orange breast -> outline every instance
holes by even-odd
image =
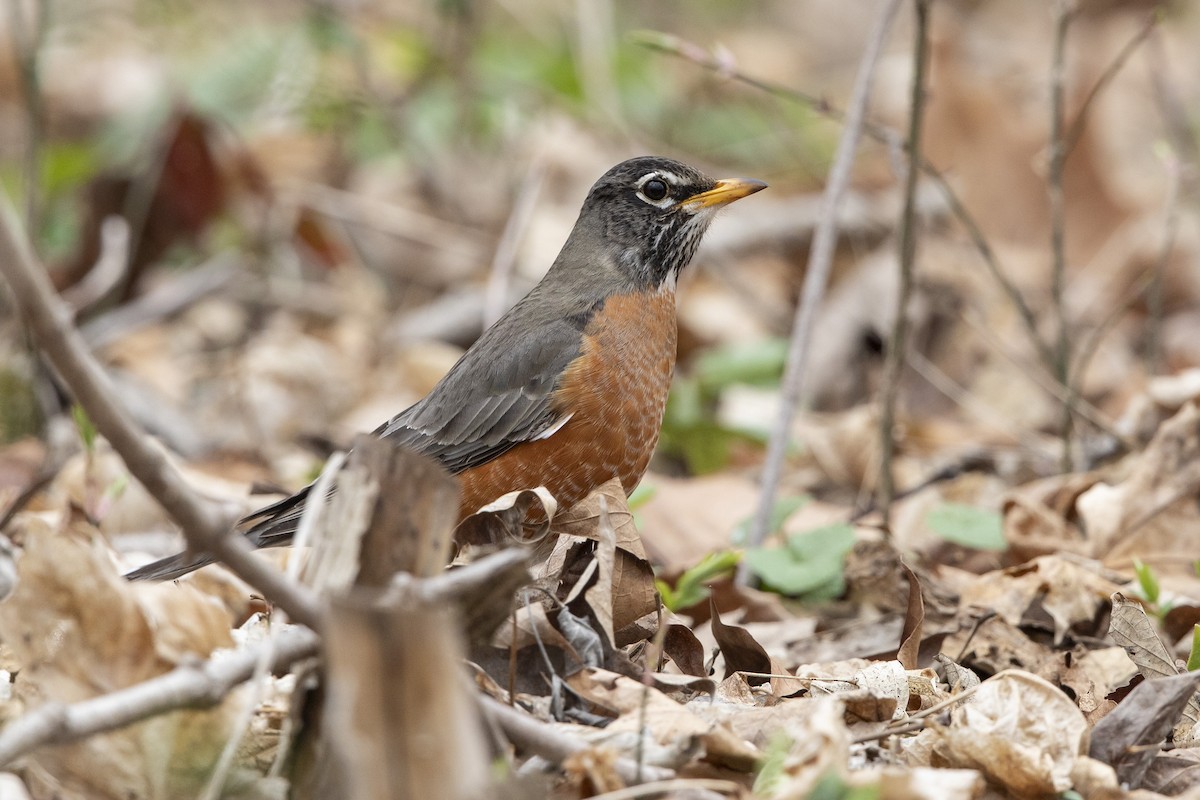
[[[573,415],[559,430],[546,439],[523,443],[493,461],[460,474],[463,492],[460,514],[465,517],[506,492],[545,485],[565,509],[616,475],[629,494],[642,478],[657,443],[676,356],[675,298],[671,292],[611,296],[585,329],[582,354],[567,368],[553,399],[555,407]]]

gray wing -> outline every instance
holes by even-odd
[[[535,331],[515,331],[507,318],[496,325],[463,357],[425,398],[378,428],[374,433],[437,459],[453,475],[496,458],[522,442],[531,441],[562,422],[562,412],[551,406],[551,397],[565,368],[580,354],[582,317],[543,322]]]

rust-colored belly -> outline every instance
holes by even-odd
[[[507,492],[545,485],[564,510],[616,475],[627,493],[632,492],[644,474],[657,443],[676,356],[675,298],[672,292],[611,296],[585,329],[583,352],[566,370],[554,398],[555,406],[573,415],[559,430],[546,439],[523,443],[493,461],[460,474],[463,492],[460,516],[466,516]]]

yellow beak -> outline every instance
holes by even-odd
[[[712,189],[694,195],[680,202],[682,209],[693,213],[705,208],[723,206],[768,187],[766,183],[758,180],[739,178],[718,180]]]

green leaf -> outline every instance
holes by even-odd
[[[753,784],[752,791],[756,796],[771,796],[777,788],[785,773],[786,760],[792,748],[793,740],[786,734],[780,731],[775,731],[768,740],[764,749],[764,756],[758,767],[758,771]]]
[[[1161,592],[1159,583],[1151,567],[1145,564],[1138,559],[1134,557],[1133,564],[1142,595],[1149,603],[1158,604]]]
[[[1191,647],[1187,663],[1187,671],[1195,671],[1200,669],[1200,624],[1193,626],[1193,635]]]
[[[772,534],[778,532],[785,520],[798,510],[811,502],[811,497],[804,495],[792,497],[785,497],[777,500],[768,521],[767,533]],[[731,535],[731,542],[736,545],[744,544],[748,540],[750,527],[753,521],[753,516],[741,521],[735,528]]]
[[[745,555],[746,562],[754,573],[767,585],[786,595],[803,597],[812,601],[832,599],[844,591],[844,558],[855,542],[854,528],[848,524],[834,524],[791,536],[785,548],[761,548],[748,550]]]
[[[732,572],[741,559],[741,554],[736,551],[728,550],[708,554],[699,563],[685,571],[678,579],[674,588],[657,579],[656,584],[667,608],[674,611],[690,607],[705,600],[709,594],[708,584]]]
[[[788,549],[799,559],[818,559],[831,554],[841,559],[852,548],[855,540],[853,526],[848,523],[836,523],[792,535],[787,540]]]
[[[926,518],[926,523],[933,532],[950,542],[975,549],[994,551],[1002,551],[1008,548],[1003,533],[1002,518],[998,513],[966,505],[951,503],[945,503],[931,509]]]
[[[710,350],[699,356],[696,362],[695,373],[702,388],[707,392],[716,392],[734,384],[777,385],[781,379],[787,355],[787,341],[783,339],[770,339],[749,344],[734,344]]]

